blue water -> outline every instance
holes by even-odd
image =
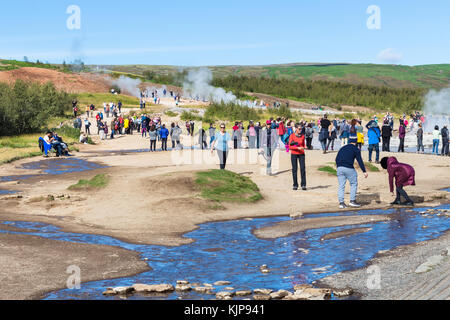
[[[142,259],[146,259],[152,270],[132,277],[83,283],[80,290],[62,290],[50,293],[45,299],[51,300],[74,299],[120,299],[116,297],[106,297],[101,294],[108,287],[127,286],[137,283],[157,284],[162,283],[170,283],[174,285],[177,280],[187,280],[193,283],[212,283],[222,280],[230,281],[235,290],[263,288],[292,290],[295,284],[312,283],[317,280],[336,273],[361,268],[381,250],[389,250],[402,245],[406,245],[437,238],[450,228],[450,219],[444,216],[431,215],[423,216],[417,213],[427,209],[363,210],[359,212],[346,212],[315,214],[306,215],[300,219],[330,216],[341,216],[387,214],[393,216],[391,221],[343,227],[315,229],[297,233],[288,237],[271,240],[258,239],[252,234],[253,230],[284,221],[289,221],[289,217],[278,217],[208,223],[200,225],[198,229],[184,236],[195,241],[191,244],[175,247],[130,244],[107,236],[70,233],[63,232],[56,226],[40,223],[4,221],[0,223],[24,230],[20,232],[0,230],[1,233],[34,235],[53,240],[115,246],[139,252]],[[42,161],[27,165],[26,169],[39,169],[48,174],[59,174],[96,169],[102,166],[77,159],[60,159],[62,160]],[[212,297],[191,292],[183,294],[174,293],[164,296],[156,297],[134,295],[128,299],[208,299]],[[371,231],[341,238],[322,241],[320,239],[326,234],[358,227],[371,227]],[[272,271],[266,275],[260,272],[259,267],[264,264]],[[450,205],[442,205],[441,209],[450,209]],[[224,287],[216,287],[218,292]]]
[[[18,175],[8,176],[4,176],[0,177],[0,182],[20,181],[25,180],[36,177],[47,175],[60,175],[68,173],[88,171],[103,168],[107,167],[106,166],[76,158],[72,158],[68,159],[54,159],[44,160],[22,164],[20,168],[24,169],[33,170],[39,170],[43,173],[39,174]]]
[[[141,253],[142,259],[146,258],[152,270],[135,276],[112,280],[98,281],[82,284],[80,290],[62,290],[48,294],[47,299],[118,299],[114,297],[106,297],[101,294],[107,287],[126,286],[136,283],[145,283],[149,284],[168,283],[174,284],[178,280],[187,280],[193,283],[213,283],[220,280],[231,281],[231,286],[238,290],[243,289],[268,288],[275,290],[283,289],[291,290],[295,284],[308,283],[339,272],[361,268],[380,250],[389,250],[396,247],[436,238],[450,228],[450,219],[442,216],[430,215],[426,217],[416,214],[425,208],[406,210],[402,209],[385,212],[394,216],[392,221],[346,227],[317,229],[297,233],[288,237],[272,240],[261,240],[252,235],[252,230],[290,219],[286,217],[268,218],[209,223],[201,225],[199,229],[184,236],[194,239],[194,243],[177,247],[129,244],[107,236],[66,233],[54,226],[40,223],[18,222],[3,222],[4,224],[29,230],[29,232],[0,231],[4,233],[30,234],[54,240],[116,246]],[[371,227],[371,231],[341,238],[322,241],[319,239],[325,234],[357,227]],[[209,297],[194,293],[181,294],[173,293],[167,296],[156,297],[132,296],[128,299],[200,299]],[[269,274],[262,274],[258,269],[265,263],[271,271]],[[361,214],[376,214],[378,210],[370,210]],[[349,213],[336,213],[332,215],[349,215]],[[450,205],[445,205],[439,208],[450,209]],[[224,288],[217,286],[217,291]]]

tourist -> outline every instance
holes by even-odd
[[[255,126],[256,136],[257,134],[256,148],[259,149],[260,147],[260,132],[261,134],[262,127],[260,122],[257,122]]]
[[[392,135],[392,128],[390,124],[388,119],[386,118],[384,121],[382,128],[382,151],[385,152],[390,152],[390,142]]]
[[[376,153],[376,162],[378,165],[380,158],[380,153],[379,146],[381,134],[381,132],[376,122],[374,121],[368,129],[369,149],[368,147],[369,155],[369,162],[372,162],[372,152],[375,151]]]
[[[215,138],[216,130],[215,125],[212,123],[210,123],[210,126],[208,130],[210,138],[210,145],[212,144]]]
[[[312,123],[309,123],[305,129],[306,144],[308,149],[309,150],[313,150],[312,141],[313,141],[314,133],[314,129]]]
[[[199,144],[202,150],[206,149],[208,148],[206,138],[207,140],[206,131],[201,127],[199,131]]]
[[[442,156],[445,156],[449,154],[449,131],[446,124],[444,126],[441,131],[442,143],[442,153],[441,151]]]
[[[413,167],[407,164],[399,163],[395,157],[386,157],[381,160],[381,164],[382,168],[388,171],[389,177],[390,192],[393,194],[394,192],[394,180],[395,178],[396,193],[397,195],[395,201],[390,205],[402,205],[413,206],[414,204],[410,197],[408,195],[402,187],[409,186],[415,186],[415,171]],[[401,203],[401,197],[405,198],[406,202]]]
[[[249,149],[255,149],[256,147],[257,137],[257,133],[254,126],[253,122],[250,122],[249,128],[247,133],[249,145]]]
[[[278,136],[278,140],[279,148],[284,148],[283,137],[286,133],[287,130],[286,129],[284,121],[280,119],[279,123],[278,124],[277,132]]]
[[[86,117],[89,118],[90,108],[88,104],[85,109],[86,113]]]
[[[325,114],[323,118],[323,119],[320,120],[320,125],[319,140],[321,144],[323,153],[326,154],[327,152],[327,144],[329,137],[329,127],[331,126],[331,122],[328,120],[328,116]]]
[[[327,150],[330,150],[334,151],[335,140],[337,139],[337,130],[333,123],[330,127],[330,133],[327,146]],[[331,145],[331,150],[330,148]]]
[[[182,129],[176,124],[173,129],[172,132],[171,137],[173,149],[178,148],[179,148],[180,144],[180,138],[182,133]]]
[[[405,122],[401,119],[398,121],[400,122],[399,131],[399,136],[400,144],[399,142],[398,152],[405,152],[404,149],[404,145],[406,133]]]
[[[150,151],[156,151],[157,134],[156,127],[154,124],[150,127],[149,135],[150,141]]]
[[[83,134],[80,134],[79,142],[83,144],[88,144],[88,136],[87,138],[86,134],[82,133]]]
[[[439,130],[439,125],[438,127],[436,124],[435,129],[433,132],[433,147],[432,154],[438,155],[439,144],[440,142],[441,133]]]
[[[356,202],[357,191],[358,185],[358,175],[354,167],[355,158],[358,163],[366,178],[368,177],[364,163],[361,156],[361,151],[357,147],[357,139],[353,138],[354,139],[349,139],[349,143],[340,149],[336,158],[337,174],[339,185],[338,197],[341,209],[347,208],[347,205],[345,203],[345,188],[347,180],[350,182],[351,191],[350,192],[350,201],[349,206],[355,208],[361,207],[361,205]]]
[[[99,134],[100,140],[105,140],[106,136],[105,138],[105,131],[103,122],[101,120],[98,122]]]
[[[340,140],[341,138],[341,146],[344,146],[348,144],[349,137],[350,135],[350,127],[347,123],[346,119],[343,119],[341,125],[340,129],[341,133]]]
[[[305,155],[306,144],[305,141],[305,135],[303,131],[303,127],[299,124],[295,124],[295,132],[289,138],[288,142],[291,153],[291,158],[293,181],[293,190],[297,191],[299,186],[297,177],[298,169],[298,163],[300,164],[301,184],[302,190],[306,190],[306,178]]]
[[[220,163],[220,168],[221,170],[225,170],[229,147],[228,146],[228,142],[232,140],[228,132],[226,132],[226,128],[225,124],[221,124],[220,127],[220,131],[216,133],[215,138],[212,144],[211,145],[211,154],[214,154],[214,148],[216,149],[219,157]]]
[[[87,117],[84,121],[85,129],[85,133],[88,135],[90,135],[90,128],[91,124],[88,119]]]
[[[360,150],[361,150],[365,143],[364,129],[362,125],[362,121],[361,120],[357,120],[356,128],[357,140],[357,145],[359,149]]]
[[[424,153],[423,135],[424,133],[422,125],[422,123],[419,123],[418,126],[419,126],[418,130],[416,134],[417,138],[417,153]]]
[[[239,122],[235,122],[235,125],[233,127],[233,140],[234,146],[233,144],[234,149],[238,149],[238,145],[239,145],[238,141],[239,131],[240,129]]]
[[[167,151],[167,143],[169,135],[169,131],[166,127],[165,124],[163,124],[160,130],[160,135],[162,143],[162,151]]]
[[[272,129],[272,121],[268,120],[266,123],[266,129],[262,130],[261,137],[261,145],[262,151],[267,161],[267,165],[266,172],[267,175],[272,175],[272,162],[273,156],[278,144],[277,139],[278,138],[276,129]]]

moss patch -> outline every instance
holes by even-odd
[[[323,166],[318,169],[319,171],[327,173],[332,175],[337,176],[337,171],[334,167],[328,166]]]
[[[257,185],[248,178],[232,172],[224,170],[211,170],[196,173],[197,178],[194,182],[201,188],[201,197],[207,199],[218,202],[249,203],[257,202],[263,198],[259,191]]]
[[[80,180],[77,184],[73,185],[68,188],[70,190],[81,190],[94,189],[98,189],[103,188],[107,186],[109,182],[109,176],[105,174],[100,174],[89,180]]]

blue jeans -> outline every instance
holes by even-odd
[[[432,153],[438,155],[439,143],[440,142],[439,139],[434,139],[433,142],[433,149]]]
[[[337,170],[337,175],[339,184],[338,195],[339,203],[344,203],[345,199],[345,190],[347,179],[350,183],[351,188],[350,195],[350,201],[355,203],[356,199],[358,184],[358,176],[356,171],[357,170],[344,167],[338,167]]]
[[[368,149],[369,151],[369,162],[373,161],[372,160],[372,152],[375,151],[376,153],[376,162],[379,162],[380,153],[379,148],[379,144],[371,144]]]

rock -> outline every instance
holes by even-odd
[[[450,256],[450,247],[448,248],[443,250],[441,253],[442,256]]]
[[[238,296],[248,296],[252,294],[252,291],[250,290],[242,290],[240,291],[236,291],[235,295]]]
[[[254,289],[253,291],[255,295],[270,295],[273,291],[274,290],[268,289]]]
[[[227,297],[231,298],[232,297],[235,295],[234,292],[226,291],[221,291],[216,294],[216,298],[219,299],[223,299]]]
[[[229,285],[232,283],[228,281],[218,281],[213,284],[216,286],[224,286]]]
[[[341,290],[334,290],[333,293],[336,297],[344,297],[349,296],[353,294],[353,290],[351,289],[343,289]]]
[[[179,285],[188,285],[189,283],[189,281],[182,280],[178,280],[177,283]]]
[[[210,287],[195,287],[193,290],[198,293],[205,294],[213,294],[213,292],[214,288]]]
[[[102,293],[104,294],[102,295],[110,296],[115,295],[117,294],[115,290],[111,288],[112,289],[108,289]]]
[[[235,289],[232,287],[225,287],[224,290],[227,291],[232,291]]]
[[[171,292],[175,291],[175,289],[172,285],[168,284],[147,285],[145,284],[136,284],[132,286],[136,292],[147,293],[164,293]]]
[[[332,292],[331,289],[313,288],[307,288],[303,290],[303,292],[311,295],[312,296],[320,296],[325,295],[326,297],[330,297]]]
[[[270,295],[269,295],[257,294],[259,295],[254,295],[253,298],[255,300],[269,300],[271,299]]]
[[[280,290],[276,292],[272,292],[270,295],[271,299],[281,299],[291,294],[289,291],[284,290]]]
[[[299,285],[295,285],[294,288],[295,291],[300,291],[308,288],[312,288],[312,286],[308,284],[301,284]]]
[[[203,286],[208,287],[213,287],[213,285],[212,284],[204,283]]]
[[[303,216],[303,212],[301,211],[295,211],[290,213],[290,218],[292,219],[299,218]]]
[[[52,195],[48,195],[47,197],[47,201],[51,202],[49,201],[55,201],[55,197]]]
[[[190,285],[178,284],[177,284],[175,288],[176,291],[181,292],[187,292],[192,290],[192,287]]]
[[[304,291],[296,291],[293,296],[292,299],[293,300],[307,300],[311,298],[312,296],[311,294],[303,292]]]
[[[439,264],[444,260],[444,256],[440,255],[438,256],[432,256],[428,258],[426,262],[419,266],[415,271],[415,273],[419,274],[420,273],[424,273],[429,271],[434,267]]]
[[[123,295],[129,294],[135,291],[134,287],[115,287],[117,288],[113,288],[113,291],[116,293],[114,294]]]

